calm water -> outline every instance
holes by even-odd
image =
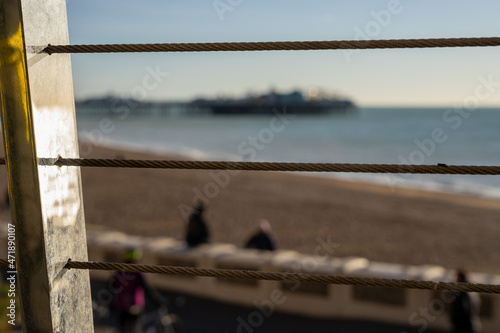
[[[79,139],[99,144],[160,153],[179,153],[199,159],[224,160],[322,162],[414,164],[500,165],[500,110],[484,109],[460,114],[449,109],[429,109],[365,108],[352,115],[300,116],[293,118],[253,116],[215,116],[131,116],[121,119],[116,115],[78,116]],[[335,177],[381,183],[390,186],[404,186],[466,193],[475,195],[500,198],[500,176],[398,175],[344,174],[321,174],[320,176]]]

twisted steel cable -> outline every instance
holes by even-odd
[[[71,269],[105,270],[150,273],[173,275],[180,275],[209,277],[226,278],[235,278],[259,280],[306,282],[325,284],[352,285],[360,286],[417,289],[438,290],[500,294],[500,285],[448,282],[395,279],[370,278],[346,276],[338,276],[323,274],[290,273],[282,272],[268,272],[244,270],[222,269],[210,269],[187,267],[133,264],[98,262],[82,262],[69,260],[64,268]]]
[[[318,41],[290,41],[268,42],[234,42],[212,43],[170,43],[148,44],[113,44],[91,45],[49,45],[42,51],[49,54],[58,53],[112,53],[135,52],[202,52],[225,51],[250,51],[295,50],[318,50],[373,49],[416,48],[463,47],[475,47],[500,46],[500,37],[479,37],[477,38],[445,38],[423,39],[400,39],[378,40]]]
[[[384,287],[414,289],[437,290],[460,292],[474,292],[494,294],[500,294],[500,285],[451,282],[431,281],[400,279],[392,279],[372,278],[345,276],[338,276],[323,274],[289,273],[285,272],[265,272],[246,270],[220,269],[210,269],[187,267],[133,264],[98,262],[82,262],[69,260],[65,267],[67,269],[82,269],[136,272],[186,276],[192,276],[226,278],[234,278],[260,280],[303,282],[326,284],[349,285],[375,287]],[[0,259],[0,266],[8,267],[9,263],[6,259]]]
[[[334,163],[285,163],[263,162],[237,162],[215,161],[183,161],[161,160],[132,160],[110,159],[89,159],[67,158],[59,158],[54,164],[58,166],[108,167],[119,168],[154,168],[177,169],[220,170],[287,171],[304,172],[342,172],[365,173],[404,173],[427,174],[497,175],[500,175],[500,166],[459,166],[442,164],[434,165],[408,165],[386,164],[356,164]]]
[[[91,167],[126,168],[151,168],[174,169],[215,170],[271,171],[306,172],[339,172],[362,173],[399,173],[422,174],[448,174],[471,175],[500,175],[500,166],[473,166],[437,164],[438,165],[412,165],[384,164],[359,164],[337,163],[289,163],[277,162],[241,162],[219,161],[187,161],[165,160],[133,160],[111,159],[98,159],[64,158],[61,157],[57,159],[39,158],[39,165],[74,166]],[[5,164],[5,158],[0,158],[0,165]]]

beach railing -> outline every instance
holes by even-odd
[[[449,328],[449,313],[452,293],[445,291],[423,290],[384,287],[374,288],[364,286],[325,284],[290,281],[271,281],[225,278],[212,278],[191,276],[151,274],[147,280],[157,288],[206,298],[257,309],[256,304],[272,304],[273,311],[317,318],[363,320],[421,328],[421,320],[425,318],[420,309],[424,309],[433,319],[426,324],[429,329],[445,330]],[[138,237],[111,230],[96,232],[89,230],[88,235],[89,258],[93,261],[104,262],[119,255],[132,244],[144,253],[143,262],[148,265],[180,266],[207,269],[232,269],[274,272],[296,272],[355,277],[408,280],[454,281],[455,272],[436,265],[415,266],[371,261],[360,257],[321,257],[303,254],[291,250],[265,251],[242,249],[232,244],[219,243],[207,244],[191,249],[183,242],[164,237]],[[482,294],[480,318],[484,332],[495,332],[500,325],[500,295]],[[500,284],[500,275],[480,273],[470,273],[471,280],[483,284]],[[92,279],[108,281],[111,276],[111,271],[91,271]],[[105,305],[110,301],[105,288],[97,300]]]
[[[446,331],[449,327],[450,304],[454,294],[446,291],[422,290],[381,287],[376,288],[360,286],[325,284],[290,281],[271,281],[225,278],[215,278],[179,275],[152,274],[148,276],[148,283],[155,288],[242,306],[258,311],[259,307],[270,308],[274,311],[313,318],[370,321],[412,327],[420,329],[426,316],[433,319],[424,324],[429,329]],[[410,280],[453,281],[455,272],[436,265],[422,265],[418,266],[370,261],[360,257],[320,257],[303,254],[290,250],[264,251],[241,249],[232,244],[219,243],[202,245],[196,248],[188,248],[184,242],[166,237],[148,237],[128,235],[117,231],[90,228],[87,233],[89,260],[97,262],[122,262],[122,253],[132,245],[144,253],[143,261],[144,265],[155,265],[209,269],[232,269],[274,272],[296,272],[355,277]],[[480,316],[483,332],[495,332],[500,325],[500,295],[480,294],[481,301]],[[110,306],[114,289],[105,283],[101,288],[93,293],[96,301],[101,305]],[[481,284],[500,284],[500,275],[471,272],[470,279]],[[95,270],[90,273],[91,279],[104,282],[111,280],[113,271]],[[7,232],[7,228],[0,230],[0,257],[5,257]]]
[[[137,52],[186,52],[372,49],[500,46],[500,37],[428,39],[233,43],[192,43],[120,45],[69,45],[65,0],[13,0],[0,2],[0,87],[2,122],[6,156],[0,162],[7,165],[12,222],[9,226],[7,256],[0,264],[7,267],[9,276],[18,283],[10,284],[14,294],[20,292],[23,330],[27,332],[66,332],[78,327],[80,331],[92,332],[92,312],[88,270],[124,270],[190,276],[197,280],[203,276],[218,277],[216,288],[243,288],[233,279],[268,280],[287,289],[291,283],[301,283],[303,290],[313,290],[317,298],[330,294],[330,289],[342,285],[353,286],[355,298],[378,298],[362,287],[419,289],[473,292],[500,294],[499,284],[454,283],[442,281],[375,278],[318,273],[314,274],[268,271],[259,270],[272,268],[253,264],[245,270],[225,269],[235,262],[230,259],[218,261],[215,268],[206,269],[198,268],[196,257],[166,256],[162,262],[170,266],[150,265],[128,265],[105,262],[88,262],[80,173],[79,166],[237,170],[331,172],[457,174],[500,175],[500,166],[404,165],[219,162],[195,161],[150,161],[92,160],[79,158],[71,69],[70,53]],[[401,303],[401,291],[388,298],[387,302]],[[262,286],[262,282],[247,282],[245,287]],[[345,311],[336,300],[332,299],[339,312]],[[330,287],[313,287],[310,283],[326,284]]]

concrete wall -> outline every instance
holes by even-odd
[[[287,283],[272,281],[173,276],[150,274],[147,278],[154,287],[187,293],[230,303],[248,306],[266,315],[270,312],[276,311],[322,318],[362,319],[413,326],[416,330],[429,328],[449,330],[448,309],[453,294],[448,292],[391,288],[380,288],[302,283]],[[375,262],[359,257],[338,258],[315,255],[306,255],[293,251],[280,250],[273,252],[239,249],[230,244],[207,244],[194,249],[188,249],[183,243],[170,238],[150,238],[126,235],[120,232],[101,231],[88,233],[89,259],[96,261],[121,261],[124,249],[134,247],[141,249],[144,255],[142,262],[146,264],[184,266],[206,268],[227,268],[252,270],[321,273],[349,276],[444,281],[453,281],[455,273],[437,265],[412,266]],[[500,295],[472,294],[482,297],[481,318],[483,332],[498,332],[500,328]],[[476,283],[500,284],[500,276],[478,273],[470,273],[470,280]],[[109,278],[111,273],[107,272],[91,272],[94,278]]]
[[[201,277],[169,276],[150,273],[147,277],[152,286],[250,307],[266,316],[275,311],[321,318],[363,319],[412,326],[417,330],[429,328],[449,330],[448,309],[452,293],[435,291],[391,288],[380,288],[304,283],[290,283],[237,279],[224,279]],[[143,250],[143,264],[183,266],[206,268],[227,268],[284,272],[322,273],[348,276],[445,281],[454,281],[454,272],[434,265],[413,266],[374,262],[358,257],[337,258],[315,255],[306,255],[293,251],[280,250],[273,252],[239,249],[230,244],[208,244],[189,250],[183,243],[170,238],[151,238],[127,235],[120,232],[96,229],[87,232],[89,260],[96,261],[121,262],[125,248],[135,247]],[[483,332],[500,332],[500,295],[472,294],[482,297],[481,320]],[[470,280],[475,283],[500,284],[500,276],[480,273],[470,273]],[[0,259],[6,256],[6,238],[1,227],[0,232]],[[91,276],[98,279],[110,279],[112,272],[92,271]]]

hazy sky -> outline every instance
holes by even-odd
[[[300,51],[106,54],[72,55],[75,91],[76,98],[110,94],[133,95],[150,100],[168,99],[175,100],[217,95],[238,96],[250,91],[263,92],[273,87],[280,91],[288,91],[295,88],[306,90],[314,86],[329,92],[336,92],[351,98],[361,106],[384,105],[426,105],[451,106],[469,99],[480,91],[479,106],[500,106],[500,47],[482,48],[417,49],[403,50],[364,50],[358,53],[350,51]],[[500,37],[500,1],[494,0],[289,0],[221,0],[216,1],[180,0],[68,0],[68,15],[71,44],[118,43],[217,42],[232,41],[281,41],[467,37]],[[162,73],[156,82],[150,74],[151,70]]]

